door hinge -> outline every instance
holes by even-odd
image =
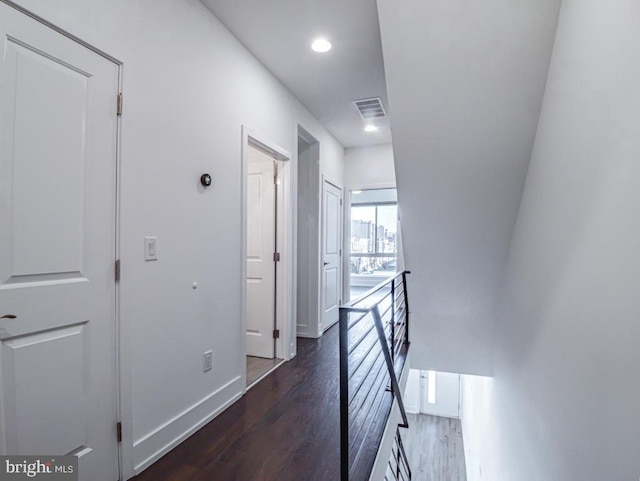
[[[117,95],[117,112],[116,112],[118,116],[122,115],[123,103],[123,96],[122,92],[119,92]]]
[[[280,333],[279,329],[274,329],[273,332],[273,338],[275,339],[279,339],[280,337]]]
[[[121,270],[121,266],[120,259],[117,259],[115,262],[114,269],[115,281],[118,282],[120,281]]]
[[[343,200],[341,198],[340,200],[340,206],[344,205],[343,204]]]
[[[116,428],[117,434],[117,442],[122,442],[122,424],[121,422],[117,422]]]
[[[280,184],[280,177],[278,175],[274,175],[274,184],[277,186],[281,185]]]
[[[280,262],[281,258],[280,255],[281,254],[277,252],[273,254],[273,258],[274,262]]]

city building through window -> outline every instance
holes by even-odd
[[[352,300],[381,282],[390,276],[395,274],[397,270],[397,194],[396,189],[373,189],[375,190],[351,191],[350,230],[350,295]]]

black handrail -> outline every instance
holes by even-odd
[[[408,427],[408,421],[398,382],[397,369],[401,372],[409,345],[409,314],[406,282],[408,271],[404,271],[383,282],[355,300],[340,308],[340,355],[341,481],[356,481],[368,479],[394,398],[398,403],[404,427]]]
[[[395,276],[391,277],[372,288],[364,293],[360,296],[346,304],[340,307],[346,309],[351,308],[368,298],[376,292],[388,285],[397,281],[398,278],[402,277],[403,283],[406,282],[406,275],[411,274],[411,271],[406,271],[406,270],[396,274]]]

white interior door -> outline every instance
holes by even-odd
[[[342,190],[329,182],[323,180],[322,239],[321,302],[322,313],[320,333],[338,321],[339,312],[341,287],[341,270],[342,220]]]
[[[83,481],[113,481],[119,478],[116,435],[115,238],[115,213],[118,65],[0,2],[0,38],[3,55],[0,61],[0,321],[0,453],[16,455],[53,455],[76,454],[79,458],[79,478]]]
[[[248,151],[247,208],[247,300],[246,317],[247,355],[268,358],[273,358],[275,345],[273,337],[275,308],[275,266],[274,259],[276,230],[275,229],[275,162],[274,158],[250,145]]]
[[[420,371],[420,413],[453,418],[459,418],[460,378],[460,374],[430,371]]]

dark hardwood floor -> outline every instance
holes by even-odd
[[[297,357],[283,365],[248,391],[246,395],[223,413],[135,478],[135,481],[327,481],[338,481],[340,468],[339,445],[339,382],[338,329],[335,325],[318,340],[298,339]]]

